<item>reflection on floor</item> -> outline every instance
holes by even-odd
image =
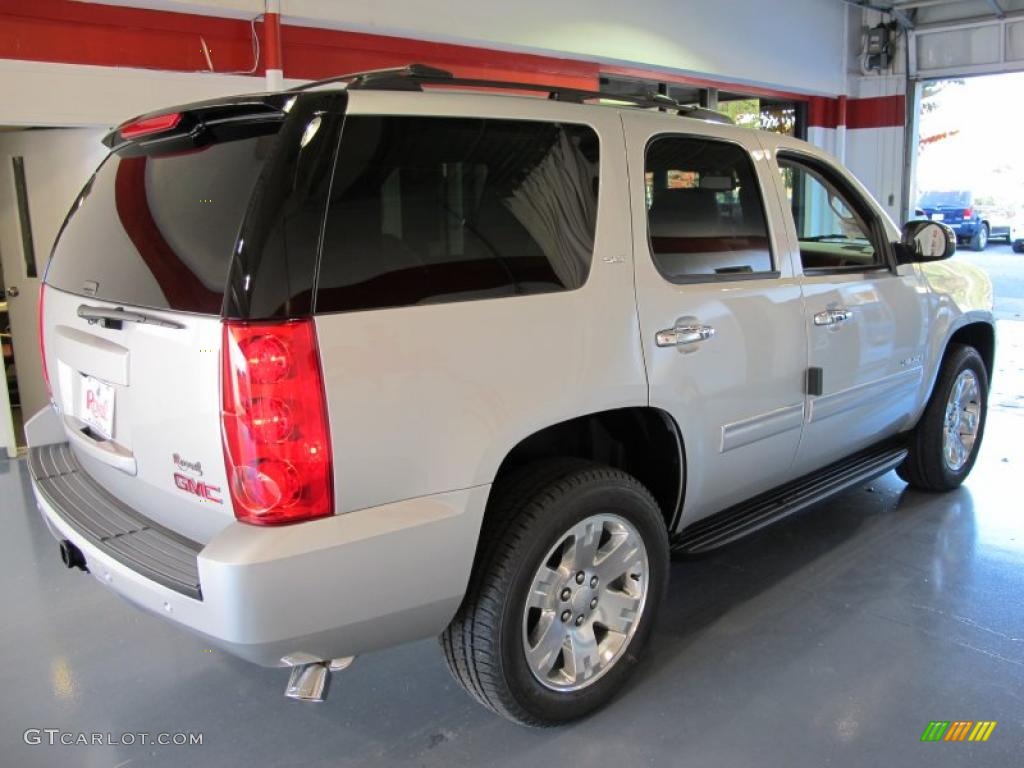
[[[61,567],[56,546],[32,506],[24,461],[0,461],[1,555],[7,577],[0,586],[6,617],[0,637],[0,742],[11,765],[322,765],[375,766],[671,765],[720,766],[1019,765],[1024,732],[1024,517],[1022,513],[1024,326],[1003,324],[988,432],[979,462],[965,487],[946,496],[911,492],[892,473],[707,557],[673,563],[670,595],[640,673],[612,706],[581,723],[555,730],[532,731],[498,720],[471,702],[450,680],[432,640],[365,656],[334,682],[328,703],[308,706],[283,700],[284,672],[248,666],[125,604],[88,577]],[[100,745],[70,747],[26,744],[27,728],[54,728],[76,733],[202,732],[202,746]],[[931,720],[995,720],[999,723],[985,744],[920,743],[920,737]],[[305,600],[344,600],[349,585],[313,584]]]

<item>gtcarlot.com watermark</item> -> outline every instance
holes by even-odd
[[[201,746],[203,742],[203,733],[187,732],[160,733],[142,732],[127,732],[118,734],[111,732],[73,732],[50,728],[30,728],[24,731],[23,740],[27,745],[106,746],[130,746],[134,745],[149,746],[155,745],[192,746]]]

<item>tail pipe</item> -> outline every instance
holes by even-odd
[[[78,547],[69,540],[65,539],[60,541],[59,546],[61,559],[65,566],[70,569],[78,568],[84,572],[89,572],[84,555]]]
[[[346,670],[352,663],[355,657],[346,657],[328,660],[314,660],[303,654],[287,656],[282,660],[292,668],[286,688],[285,696],[290,699],[308,702],[322,702],[326,700],[332,673]]]

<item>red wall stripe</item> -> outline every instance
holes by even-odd
[[[819,97],[813,97],[809,100],[808,107],[808,127],[835,128],[838,123],[838,100],[829,98]]]
[[[906,99],[904,95],[845,100],[845,123],[848,129],[903,127],[906,121]],[[814,97],[809,101],[808,118],[808,126],[832,129],[842,124],[843,115],[839,99],[833,99]]]
[[[4,0],[0,10],[0,58],[92,65],[134,67],[173,71],[208,71],[207,51],[216,71],[246,73],[253,67],[252,30],[247,20],[60,0]],[[732,90],[767,97],[809,101],[809,127],[835,128],[843,118],[838,100],[660,72],[639,67],[600,64],[595,62],[380,35],[289,25],[279,26],[282,50],[275,56],[272,46],[265,46],[256,74],[263,75],[266,65],[283,64],[286,78],[314,79],[349,72],[418,62],[446,68],[461,76],[597,89],[601,73]],[[846,124],[849,129],[903,127],[906,119],[905,95],[847,100]],[[256,32],[264,41],[278,19],[273,18],[264,31],[262,21],[256,23]]]
[[[0,7],[0,58],[93,65],[133,67],[175,71],[208,71],[204,41],[215,71],[245,73],[253,67],[250,23],[246,20],[59,0],[5,0]],[[446,68],[462,76],[597,89],[600,72],[632,77],[733,90],[768,97],[807,100],[804,95],[784,91],[739,85],[717,80],[669,74],[638,67],[603,65],[594,62],[387,36],[290,25],[280,26],[285,77],[306,79],[325,77],[346,72],[418,62]],[[268,63],[272,65],[273,52],[265,50],[255,74],[262,75]],[[256,23],[257,34],[266,39],[262,21]]]
[[[282,27],[285,72],[287,77],[316,79],[341,73],[407,64],[415,61],[447,69],[460,76],[502,80],[512,80],[593,89],[598,85],[598,64],[564,58],[501,51],[472,46],[449,44],[386,36],[290,25]]]
[[[172,12],[83,3],[70,0],[5,0],[0,8],[0,58],[91,65],[132,67],[174,71],[208,71],[205,46],[217,72],[246,72],[253,67],[252,34],[249,21]],[[378,35],[286,25],[281,28],[285,77],[316,78],[360,70],[418,62],[452,69],[455,74],[587,88],[597,87],[598,67],[595,63],[562,58],[491,50],[480,47],[438,43]],[[262,75],[268,57],[265,50],[256,74]],[[256,32],[265,40],[262,20],[256,24]]]
[[[205,41],[216,70],[221,72],[249,70],[253,57],[250,22],[240,20],[57,0],[5,0],[0,8],[0,58],[92,65],[134,67],[178,71],[208,70],[201,39]]]
[[[906,122],[906,97],[902,95],[849,100],[848,105],[848,119],[847,124],[849,129],[896,127],[903,127]]]

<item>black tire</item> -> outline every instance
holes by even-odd
[[[668,535],[662,515],[650,492],[633,477],[621,471],[574,459],[559,459],[532,464],[495,485],[468,590],[458,612],[440,638],[449,669],[460,686],[486,708],[512,721],[531,726],[552,726],[585,716],[610,700],[632,672],[649,637],[667,584],[669,559]],[[601,512],[613,512],[633,525],[643,541],[648,555],[648,593],[633,636],[620,656],[604,674],[578,691],[555,691],[540,684],[527,663],[522,630],[525,602],[536,570],[547,553],[575,523]]]
[[[897,469],[897,474],[914,488],[934,492],[945,492],[958,488],[973,468],[984,434],[988,397],[988,377],[984,362],[975,348],[959,344],[950,344],[941,366],[934,389],[924,412],[910,439],[908,456]],[[954,384],[961,373],[968,369],[972,370],[977,378],[980,392],[980,420],[974,444],[966,463],[958,470],[951,469],[943,456],[943,437],[947,402]]]
[[[970,247],[972,251],[980,252],[986,250],[989,240],[989,228],[987,224],[981,224],[970,239]]]
[[[1024,253],[1024,240],[1018,240],[1013,242],[1012,247],[1013,252],[1018,253]]]

